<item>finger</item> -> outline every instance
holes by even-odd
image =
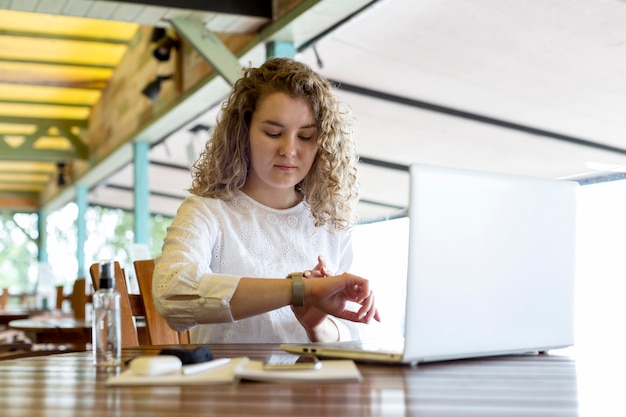
[[[369,282],[366,280],[362,280],[354,284],[353,289],[355,293],[355,299],[358,304],[363,304],[367,298],[371,296],[372,293],[369,287]]]
[[[375,305],[375,297],[373,293],[372,292],[371,299],[371,304],[368,316],[367,317],[367,321],[368,323],[373,319],[379,322],[381,321],[379,312]]]
[[[359,320],[366,323],[369,322],[376,312],[374,305],[374,296],[370,293],[368,297],[365,298],[361,304],[361,308],[359,309],[358,314]]]
[[[358,312],[356,312],[348,310],[344,310],[344,311],[337,315],[335,316],[346,320],[347,320],[355,322],[361,322],[361,318],[360,320],[359,317]]]
[[[357,311],[359,320],[361,320],[367,315],[371,305],[370,301],[369,296],[368,297],[364,297],[360,299],[360,300],[356,302],[361,305],[360,306],[358,312]]]
[[[381,322],[381,319],[379,311],[378,312],[377,308],[374,316],[374,318],[377,322]]]
[[[322,257],[320,255],[318,258],[318,262],[314,269],[318,271],[319,271],[322,276],[326,276],[326,273],[325,268],[326,270],[326,265],[324,262]]]
[[[367,320],[368,322],[372,319],[373,319],[379,322],[381,321],[380,314],[378,310],[375,305],[375,297],[373,291],[368,298],[371,300],[370,307],[368,314]]]
[[[318,263],[314,266],[312,270],[307,270],[303,273],[305,277],[309,277],[314,276],[312,277],[324,276],[324,274],[323,270],[325,266],[323,262],[323,258],[320,256],[318,256]]]
[[[314,268],[316,270],[322,270],[326,265],[323,256],[319,255],[317,259],[318,261],[318,262]]]
[[[326,259],[321,255],[319,256],[318,257],[318,264],[323,274],[323,276],[333,276],[335,272],[330,271],[326,262]]]
[[[315,270],[307,270],[303,272],[303,276],[306,278],[313,278],[324,277],[324,275],[321,271],[317,270],[313,269]]]

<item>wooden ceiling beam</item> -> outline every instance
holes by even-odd
[[[178,33],[190,43],[229,84],[233,85],[241,75],[241,65],[233,52],[214,34],[206,29],[203,22],[197,19],[175,18],[170,21]]]
[[[76,135],[71,130],[72,125],[61,121],[49,121],[36,123],[37,128],[32,134],[24,135],[24,141],[17,147],[10,146],[6,141],[0,140],[0,160],[31,161],[43,161],[54,162],[71,159],[87,159],[89,152],[87,145]],[[56,128],[62,136],[71,143],[73,149],[36,149],[36,141],[43,136],[47,136],[50,128]]]
[[[64,137],[70,141],[73,146],[75,150],[77,155],[79,155],[79,159],[87,159],[89,153],[89,149],[82,139],[76,135],[71,131],[71,125],[62,122],[58,122],[55,126]]]

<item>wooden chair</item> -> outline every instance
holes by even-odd
[[[86,307],[87,303],[91,302],[91,294],[88,295],[86,289],[86,278],[79,278],[74,281],[72,292],[69,298],[70,303],[74,318],[78,320],[84,320],[86,316]]]
[[[65,300],[69,301],[73,317],[78,320],[84,320],[86,316],[86,307],[88,303],[91,303],[92,299],[91,291],[87,294],[87,284],[85,278],[77,278],[73,284],[72,293],[68,295],[64,294],[64,286],[60,285],[56,287],[56,309],[59,313],[63,311],[63,304]]]
[[[190,336],[189,331],[181,332],[177,332],[170,328],[164,318],[160,315],[156,309],[152,292],[152,281],[154,269],[154,260],[141,260],[133,262],[145,311],[146,325],[150,344],[156,345],[159,344],[190,344]]]
[[[10,295],[9,294],[8,288],[4,288],[2,291],[2,293],[0,295],[0,311],[5,310],[6,307],[8,303]]]
[[[118,262],[114,262],[115,288],[120,294],[120,298],[122,347],[134,347],[139,346],[139,337],[134,317],[145,317],[145,312],[143,306],[143,302],[140,295],[134,294],[129,294],[127,287],[125,275]],[[90,268],[90,273],[95,290],[99,289],[99,263],[93,263]]]
[[[64,287],[63,285],[59,285],[57,286],[56,287],[56,307],[57,311],[62,311],[63,309],[63,304],[65,300],[69,300],[69,296],[64,294]]]

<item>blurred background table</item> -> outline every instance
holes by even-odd
[[[91,322],[88,320],[65,317],[57,318],[44,316],[35,317],[24,319],[14,320],[8,323],[10,329],[23,332],[29,340],[36,344],[47,345],[64,346],[70,350],[82,351],[87,349],[87,345],[91,342]]]
[[[31,316],[31,312],[25,309],[13,309],[7,310],[0,311],[0,326],[6,326],[10,321],[29,318]]]

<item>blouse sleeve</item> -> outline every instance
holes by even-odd
[[[219,236],[217,222],[207,206],[200,197],[188,197],[181,205],[176,216],[167,231],[161,255],[155,259],[155,268],[153,280],[153,291],[156,308],[172,328],[178,331],[183,331],[204,323],[234,322],[230,307],[230,302],[241,277],[232,275],[214,273],[211,268],[212,250]]]

